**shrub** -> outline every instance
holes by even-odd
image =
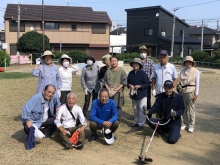
[[[86,52],[79,50],[74,50],[72,51],[66,52],[66,54],[67,54],[72,58],[73,62],[74,63],[78,63],[76,62],[81,63],[84,61],[84,60],[86,56]]]
[[[123,53],[116,56],[120,59],[118,60],[123,60],[121,61],[126,60],[130,60],[135,58],[139,58],[141,56],[136,52],[132,53]]]
[[[194,61],[203,61],[203,59],[210,57],[208,53],[203,51],[195,50],[197,51],[192,52],[190,55],[193,57]]]
[[[208,57],[206,58],[205,58],[201,61],[206,62],[213,62],[213,58],[212,57]]]
[[[6,57],[6,64],[8,67],[10,64],[10,56],[5,52],[1,50],[0,51],[0,67],[4,67],[5,65],[4,63]]]
[[[220,63],[220,59],[217,59],[212,62],[214,63]]]
[[[183,58],[179,56],[176,55],[171,57],[170,56],[169,61],[183,61]]]

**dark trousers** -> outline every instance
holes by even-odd
[[[60,100],[61,104],[62,104],[66,103],[67,97],[67,95],[72,91],[61,91],[61,95]]]
[[[151,83],[147,88],[147,95],[148,93],[147,98],[147,109],[150,109],[151,107]],[[152,114],[148,114],[148,118],[151,118],[152,116]]]
[[[56,128],[56,125],[54,123],[54,117],[50,118],[49,118],[43,123],[42,124],[39,129],[43,134],[50,136],[52,135]],[[26,122],[24,125],[24,130],[25,134],[29,135],[30,128],[27,127]]]
[[[83,113],[86,119],[87,115],[88,109],[89,107],[91,95],[92,97],[92,101],[96,99],[97,99],[98,95],[98,93],[95,93],[94,89],[91,94],[89,91],[86,96],[85,94],[85,100],[83,108]]]
[[[122,108],[117,106],[118,114],[118,121],[121,122],[122,110]]]
[[[90,121],[89,127],[92,133],[93,134],[98,134],[96,133],[97,131],[98,130],[102,129],[102,127],[104,126],[93,121]],[[117,129],[119,125],[119,121],[117,120],[114,122],[113,122],[111,127],[110,128],[111,132],[114,133]]]
[[[70,142],[69,137],[67,135],[63,135],[59,130],[58,128],[58,133],[60,137],[62,142],[64,145],[68,142]],[[71,133],[71,137],[72,135],[77,129],[81,127],[81,125],[80,125],[76,127],[66,128],[64,129],[68,131]],[[83,132],[84,133],[80,133],[78,139],[79,137],[78,141],[81,141],[84,145],[85,141],[85,133]]]
[[[162,126],[158,126],[158,127],[156,132],[161,135],[165,133],[168,133],[167,142],[171,144],[175,144],[178,140],[180,136],[180,131],[181,127],[180,125],[176,125],[172,124],[169,123],[169,124]],[[153,124],[148,121],[147,120],[148,125],[154,130],[156,126],[156,125]],[[153,118],[149,120],[153,121],[151,122],[157,123],[158,121],[158,119],[155,119]]]

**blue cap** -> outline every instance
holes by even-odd
[[[168,57],[168,51],[166,50],[161,50],[160,53],[160,55],[167,55]]]

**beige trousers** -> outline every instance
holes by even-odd
[[[194,96],[194,92],[189,92],[191,93],[182,93],[184,101],[185,109],[184,113],[182,117],[183,121],[182,119],[182,125],[185,125],[190,128],[194,128],[195,122],[195,108],[192,98]]]

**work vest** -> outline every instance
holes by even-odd
[[[191,69],[184,68],[180,70],[180,82],[182,86],[191,85],[196,85],[196,74],[198,70],[193,67],[189,68]],[[195,91],[195,86],[189,86],[187,87],[186,87],[182,89],[182,93],[189,93]]]

